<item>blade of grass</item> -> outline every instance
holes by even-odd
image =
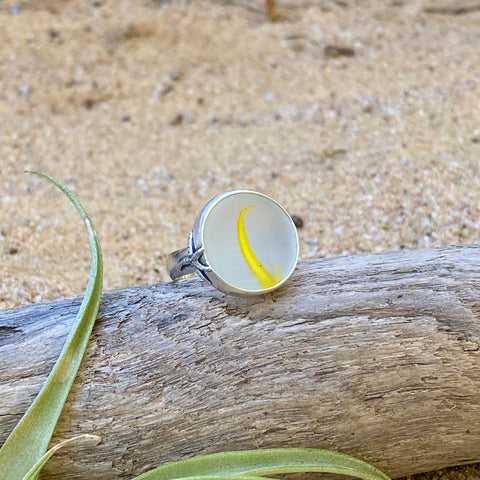
[[[285,473],[316,472],[345,474],[366,480],[389,480],[388,476],[373,466],[354,457],[330,450],[302,448],[274,448],[221,453],[199,456],[166,464],[149,471],[132,480],[208,480],[203,477],[222,477],[222,480],[238,480],[237,476],[256,476],[273,475]]]
[[[58,187],[70,200],[77,210],[84,222],[89,234],[89,241],[91,252],[91,266],[89,279],[85,295],[73,326],[60,355],[42,389],[32,404],[12,432],[0,450],[0,479],[22,480],[25,476],[45,454],[54,429],[77,372],[85,350],[98,312],[103,280],[103,263],[100,245],[94,226],[87,213],[71,191],[51,176],[40,172],[28,172],[42,176]]]

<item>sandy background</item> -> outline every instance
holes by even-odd
[[[67,184],[80,198],[99,230],[105,261],[105,289],[168,281],[163,262],[167,253],[184,246],[197,211],[214,195],[233,188],[258,189],[270,195],[305,222],[299,231],[302,259],[480,242],[480,11],[474,1],[380,0],[279,0],[279,22],[271,23],[266,18],[263,0],[202,1],[64,0],[0,1],[0,309],[83,292],[89,271],[89,251],[85,229],[68,201],[43,179],[21,173],[26,169],[44,170]],[[447,474],[457,478],[478,478],[479,465]],[[468,10],[458,15],[459,4]]]

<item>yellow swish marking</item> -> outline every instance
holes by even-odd
[[[282,278],[282,275],[279,267],[276,268],[274,273],[272,273],[265,267],[263,265],[257,257],[251,246],[247,236],[244,221],[244,217],[247,211],[256,206],[254,205],[250,205],[241,210],[238,218],[237,225],[238,240],[241,252],[247,264],[259,282],[262,288],[269,288],[279,283]]]

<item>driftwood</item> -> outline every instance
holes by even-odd
[[[450,15],[462,15],[474,12],[480,10],[480,2],[472,0],[458,0],[440,1],[436,0],[436,1],[424,7],[424,11],[428,13]]]
[[[219,293],[199,279],[106,292],[86,356],[56,431],[57,441],[81,433],[95,433],[103,437],[100,445],[78,444],[50,460],[42,479],[124,479],[167,461],[215,451],[278,446],[305,446],[337,449],[364,458],[394,477],[480,460],[480,245],[301,262],[288,286],[265,297],[239,298]],[[36,395],[60,350],[79,307],[78,296],[0,312],[0,443]]]

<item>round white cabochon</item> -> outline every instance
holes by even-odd
[[[204,222],[202,239],[206,259],[216,275],[236,289],[254,292],[273,288],[287,279],[295,268],[298,257],[298,237],[294,223],[286,211],[270,198],[254,192],[238,191],[224,196],[212,206]]]

